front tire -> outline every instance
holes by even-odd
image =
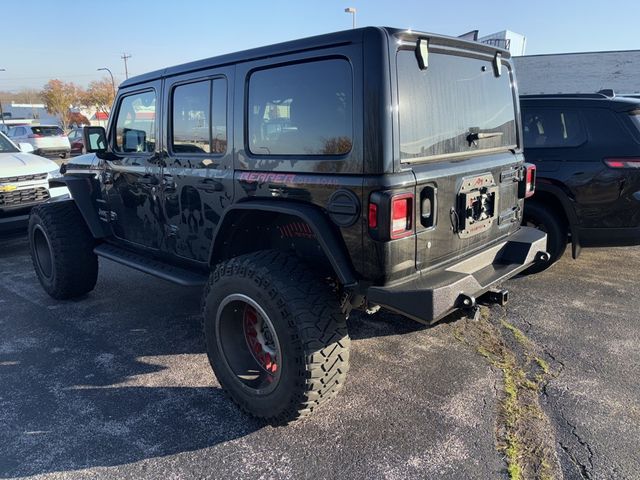
[[[97,281],[98,267],[98,260],[93,251],[95,241],[74,202],[65,201],[43,204],[33,209],[30,216],[28,229],[32,261],[39,280],[45,291],[55,299],[62,300],[81,296],[93,290]]]
[[[344,384],[348,370],[350,341],[347,330],[345,317],[331,288],[295,257],[278,251],[260,251],[228,260],[218,265],[212,273],[204,294],[203,309],[204,332],[209,360],[219,382],[236,404],[247,413],[275,424],[285,424],[305,416],[337,394]]]
[[[552,209],[534,202],[525,202],[523,225],[537,228],[543,231],[547,234],[547,251],[550,257],[549,261],[536,264],[526,270],[526,273],[538,273],[548,268],[562,257],[566,249],[568,241],[567,226]]]

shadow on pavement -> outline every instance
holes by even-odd
[[[263,423],[249,418],[240,412],[218,387],[205,355],[199,316],[200,291],[175,286],[103,261],[97,289],[80,301],[56,302],[44,294],[33,273],[26,240],[0,240],[0,479],[103,466],[113,466],[205,448],[240,438],[264,427]]]
[[[0,242],[0,332],[0,477],[16,477],[104,466],[113,466],[202,449],[241,438],[265,427],[264,423],[250,418],[240,412],[218,387],[207,361],[200,326],[200,290],[179,287],[101,260],[99,283],[94,291],[79,301],[55,302],[43,292],[32,270],[26,237]],[[381,312],[372,317],[355,312],[349,320],[350,333],[353,339],[401,335],[429,328],[396,315]]]

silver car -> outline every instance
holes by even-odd
[[[8,136],[14,143],[28,143],[32,145],[36,155],[53,156],[59,156],[63,158],[69,157],[70,153],[70,143],[68,138],[59,126],[51,125],[23,125],[10,128]]]

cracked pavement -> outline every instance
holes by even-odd
[[[348,324],[353,339],[351,369],[346,387],[337,398],[306,421],[284,428],[274,428],[245,417],[224,397],[206,359],[199,327],[199,290],[175,286],[103,260],[98,285],[85,299],[58,303],[44,294],[34,275],[24,237],[0,241],[0,478],[399,478],[506,478],[506,463],[495,447],[496,412],[502,377],[476,353],[453,338],[454,323],[445,322],[429,329],[389,313],[353,314]],[[584,251],[578,262],[567,258],[546,273],[510,280],[511,301],[507,309],[508,319],[545,350],[557,375],[546,384],[540,401],[553,426],[557,452],[565,478],[636,478],[640,467],[639,310],[640,248]]]
[[[566,479],[636,479],[640,468],[640,348],[640,248],[635,248],[585,249],[578,261],[572,261],[568,255],[556,266],[536,276],[513,279],[508,285],[514,300],[508,307],[510,320],[516,324],[552,358],[557,374],[543,389],[542,404],[556,429],[557,452]]]

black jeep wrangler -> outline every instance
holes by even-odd
[[[640,99],[617,96],[610,90],[590,94],[534,95],[521,97],[525,155],[527,161],[537,165],[536,194],[525,203],[524,225],[539,227],[547,233],[550,262],[533,266],[531,272],[546,268],[562,256],[570,239],[573,257],[577,258],[582,247],[640,245]]]
[[[473,308],[479,301],[504,302],[507,294],[495,286],[547,257],[545,232],[521,226],[523,199],[534,192],[534,169],[523,163],[517,92],[508,53],[488,46],[435,35],[387,28],[366,28],[309,38],[172,67],[127,80],[120,86],[107,131],[99,127],[84,128],[85,144],[92,156],[78,157],[60,181],[69,187],[74,200],[38,207],[30,218],[30,240],[34,265],[43,288],[56,300],[80,296],[95,288],[99,256],[183,285],[204,285],[203,320],[208,357],[220,383],[241,408],[254,415],[281,424],[305,415],[336,394],[344,384],[349,362],[349,338],[345,319],[353,308],[373,311],[383,307],[429,324],[461,308]]]

